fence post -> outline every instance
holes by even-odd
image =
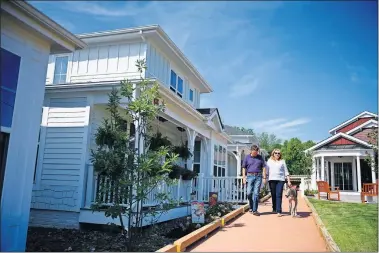
[[[198,178],[197,186],[198,192],[198,196],[197,201],[203,202],[204,200],[204,173],[199,173]]]
[[[180,204],[180,198],[181,198],[180,194],[180,190],[181,186],[182,176],[180,175],[177,186],[177,206],[181,205]]]
[[[301,194],[302,198],[304,196],[305,186],[305,182],[304,177],[301,177],[301,181],[300,186]]]

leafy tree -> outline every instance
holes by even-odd
[[[303,143],[297,138],[292,138],[289,140],[284,141],[282,148],[282,155],[285,160],[289,170],[290,174],[295,175],[310,175],[312,171],[312,159],[311,154],[307,154],[304,152],[309,146],[313,146],[314,144],[311,140]]]
[[[265,149],[270,155],[273,149],[274,150],[276,148],[281,148],[281,144],[282,140],[276,137],[277,136],[273,134],[269,134],[265,132],[261,132],[257,137],[261,148]]]
[[[370,157],[372,156],[367,156],[366,159],[367,162],[373,167],[376,174],[378,173],[378,130],[377,128],[373,128],[372,131],[367,134],[367,136],[369,140],[368,142],[370,143],[372,148],[374,152],[374,158]]]
[[[149,124],[156,118],[159,113],[164,111],[164,105],[157,105],[154,101],[159,98],[158,83],[152,83],[142,77],[143,70],[147,68],[143,59],[135,63],[141,75],[139,83],[134,84],[127,80],[121,82],[121,89],[113,88],[110,94],[107,109],[109,113],[109,119],[105,119],[102,125],[97,129],[96,138],[97,149],[92,151],[92,160],[95,171],[98,175],[98,193],[92,206],[93,211],[105,211],[105,216],[119,219],[127,244],[128,250],[132,250],[131,245],[132,239],[137,231],[136,227],[141,227],[146,211],[142,212],[142,205],[148,195],[162,183],[170,184],[171,181],[168,176],[178,155],[172,155],[167,147],[162,147],[147,151],[147,146],[152,138],[149,134]],[[163,211],[172,208],[172,201],[167,193],[160,193],[153,197],[160,203]],[[128,107],[122,107],[120,103],[122,97],[128,101]],[[124,119],[131,121],[129,129]],[[149,211],[152,216],[156,215],[157,211]],[[128,219],[126,226],[124,216]]]

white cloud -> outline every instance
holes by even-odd
[[[262,120],[264,121],[251,122],[248,126],[252,128],[257,132],[266,132],[274,134],[279,138],[286,139],[294,137],[298,137],[302,136],[301,126],[302,126],[312,121],[308,118],[300,118],[292,120],[289,120],[285,118],[273,118],[275,119]]]

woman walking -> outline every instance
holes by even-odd
[[[278,149],[274,149],[272,152],[270,157],[267,163],[269,169],[268,176],[268,180],[271,193],[272,201],[272,206],[273,212],[278,214],[279,217],[282,216],[282,196],[285,179],[287,179],[288,186],[292,185],[291,184],[289,174],[285,161],[281,157],[281,151]]]

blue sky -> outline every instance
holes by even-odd
[[[365,110],[377,113],[378,107],[378,91],[377,78],[378,74],[377,51],[378,36],[377,1],[353,1],[275,2],[271,1],[219,2],[210,1],[204,2],[151,2],[147,1],[133,2],[63,2],[32,1],[32,4],[73,33],[82,33],[153,24],[158,24],[162,27],[214,88],[213,94],[201,95],[202,107],[218,107],[224,123],[252,128],[258,132],[266,131],[277,135],[282,138],[298,137],[303,140],[319,141],[327,137],[329,129]]]

